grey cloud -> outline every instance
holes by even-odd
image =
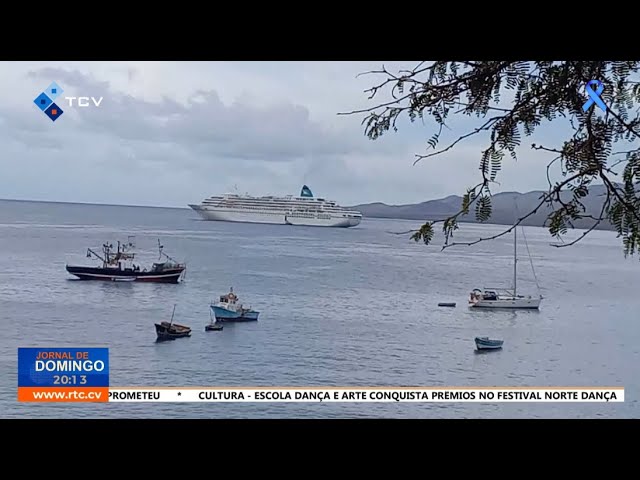
[[[29,146],[32,149],[58,150],[59,151],[64,149],[64,143],[62,139],[53,135],[44,135],[38,132],[26,130],[17,130],[12,133],[12,141],[17,141]]]
[[[46,68],[30,74],[50,81],[54,79],[67,91],[72,89],[76,94],[104,98],[100,109],[74,109],[81,121],[77,128],[107,132],[122,139],[170,142],[212,157],[222,156],[249,160],[290,161],[312,156],[326,156],[345,155],[355,151],[365,151],[371,147],[366,141],[343,131],[334,132],[313,121],[306,107],[290,104],[283,104],[262,108],[238,102],[226,106],[215,91],[201,91],[190,97],[185,105],[167,98],[157,102],[150,102],[110,90],[108,82],[97,81],[79,72],[50,68]]]
[[[227,78],[255,79],[253,84],[232,91],[227,81],[216,83],[217,92],[186,87],[193,75],[216,75],[209,68],[164,70],[172,78],[151,84],[155,94],[163,87],[172,98],[144,97],[115,90],[130,88],[132,93],[148,79],[148,70],[85,65],[86,71],[101,72],[97,78],[77,71],[49,68],[32,71],[29,81],[14,90],[16,97],[0,104],[0,137],[6,154],[0,158],[0,197],[39,198],[56,200],[184,206],[213,193],[231,190],[236,184],[240,190],[256,193],[298,193],[301,183],[308,183],[316,195],[335,199],[346,204],[382,201],[389,203],[412,203],[463,191],[467,186],[477,183],[480,138],[471,138],[441,157],[429,159],[412,168],[415,153],[425,153],[425,142],[436,129],[431,123],[405,121],[397,133],[392,132],[373,142],[364,136],[361,116],[333,116],[332,112],[347,111],[352,98],[356,104],[362,94],[345,86],[349,74],[343,65],[296,65],[297,77],[278,64],[277,72],[263,73],[258,67],[226,73]],[[66,108],[64,116],[53,124],[32,103],[35,93],[55,80],[65,89],[65,95],[104,97],[101,109]],[[500,178],[505,189],[537,188],[546,181],[540,158],[523,155],[517,166],[507,160]],[[467,119],[453,121],[444,132],[441,147],[467,130]],[[260,102],[287,94],[298,101],[263,107]],[[25,75],[26,66],[11,71],[11,82]],[[278,89],[264,88],[265,82],[278,85],[282,93],[272,93]],[[225,99],[232,96],[239,99],[233,103]]]
[[[47,133],[50,129],[50,125],[46,122],[34,122],[34,114],[45,115],[38,112],[38,108],[34,104],[30,104],[31,109],[15,110],[0,110],[0,118],[6,123],[8,127],[15,131],[28,132],[38,134]]]

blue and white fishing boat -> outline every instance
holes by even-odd
[[[258,320],[259,312],[244,306],[238,302],[238,297],[233,292],[233,288],[231,288],[229,293],[228,293],[219,297],[219,302],[215,304],[211,303],[211,309],[215,317],[217,322],[233,322],[256,321]]]
[[[487,337],[476,337],[475,342],[478,350],[482,350],[501,349],[503,345],[504,341],[496,339],[490,339]]]

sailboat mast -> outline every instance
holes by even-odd
[[[170,324],[171,326],[174,318],[174,317],[176,306],[178,304],[174,304],[173,310],[171,318]]]
[[[514,230],[514,247],[513,256],[514,254],[513,263],[513,290],[514,298],[517,294],[517,225]]]

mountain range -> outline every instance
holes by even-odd
[[[462,196],[451,195],[444,198],[426,201],[421,203],[400,205],[388,205],[381,202],[357,205],[351,207],[361,212],[364,217],[402,219],[422,221],[429,221],[443,219],[455,214],[461,209]],[[515,205],[520,217],[532,211],[539,203],[544,191],[531,191],[526,193],[512,192],[503,192],[492,195],[492,216],[486,223],[505,225],[512,225],[516,218]],[[604,185],[594,185],[589,187],[589,194],[581,200],[588,214],[599,216],[606,194],[606,189]],[[526,219],[521,224],[527,226],[543,226],[552,209],[546,203],[537,212]],[[468,215],[460,216],[459,222],[477,223],[474,210],[472,206]],[[589,228],[594,222],[590,219],[583,219],[573,222],[575,228]],[[597,228],[609,230],[613,229],[612,225],[606,219]],[[568,199],[572,197],[572,192],[564,192],[562,199]]]

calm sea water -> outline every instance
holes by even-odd
[[[574,247],[555,249],[546,230],[527,227],[524,231],[544,300],[540,312],[470,312],[466,305],[468,293],[473,287],[510,285],[512,270],[512,236],[441,252],[438,244],[428,247],[390,233],[415,228],[415,222],[370,219],[350,230],[203,222],[190,210],[57,204],[0,201],[0,323],[4,335],[0,347],[0,409],[3,417],[161,417],[179,415],[186,418],[331,418],[335,417],[438,418],[532,418],[639,417],[640,309],[640,262],[623,257],[619,241],[612,232],[594,232]],[[494,404],[457,403],[447,404],[366,403],[336,404],[287,403],[117,404],[19,404],[16,400],[18,346],[109,346],[113,386],[624,386],[627,402],[604,404],[520,403]],[[158,237],[168,254],[189,263],[185,283],[164,285],[72,281],[64,269],[66,263],[86,263],[86,247],[98,248],[106,241],[124,240],[134,234],[141,261],[156,261]],[[232,287],[245,302],[262,312],[258,323],[227,324],[222,332],[204,332],[210,300]],[[153,322],[168,319],[176,303],[176,322],[193,326],[192,338],[156,344]],[[523,240],[520,245],[519,288],[536,293],[536,285]],[[505,339],[504,350],[477,355],[473,338],[481,334]],[[496,233],[502,227],[466,225],[456,234],[459,241]],[[458,302],[457,308],[437,308],[441,301]]]

